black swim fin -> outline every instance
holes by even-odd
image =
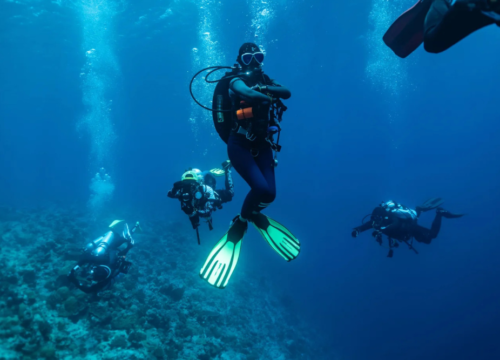
[[[466,214],[458,214],[452,213],[444,209],[440,208],[438,208],[436,212],[445,218],[449,219],[458,218],[459,218],[465,215]]]
[[[442,205],[444,202],[445,201],[441,198],[432,198],[430,199],[429,199],[419,206],[416,207],[417,211],[421,212],[425,212],[430,210],[435,209]]]
[[[424,40],[424,22],[433,0],[419,0],[414,6],[405,12],[392,24],[383,37],[383,40],[387,46],[393,50],[396,55],[402,58],[406,58],[422,44]]]

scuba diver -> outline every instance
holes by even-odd
[[[130,231],[127,223],[122,220],[116,220],[109,226],[110,231],[85,246],[82,250],[81,258],[68,275],[69,280],[82,291],[86,293],[96,293],[109,287],[114,279],[121,273],[127,274],[132,263],[125,259],[128,252],[134,245],[132,234],[141,229],[138,221]],[[126,243],[126,248],[121,249],[119,248]]]
[[[212,111],[215,128],[227,146],[228,155],[234,168],[251,188],[243,204],[240,215],[236,216],[231,223],[228,231],[212,250],[200,272],[200,276],[210,284],[218,288],[226,287],[239,259],[242,240],[247,230],[249,220],[278,254],[288,261],[295,259],[300,251],[300,244],[297,238],[282,225],[260,213],[273,202],[276,195],[275,168],[277,164],[277,154],[281,149],[279,142],[281,128],[280,123],[286,107],[280,99],[290,99],[291,93],[287,88],[270,79],[263,71],[264,54],[255,43],[244,43],[239,50],[235,66],[221,80],[211,81],[207,79],[212,72],[228,67],[216,66],[201,70],[193,78],[191,85],[197,75],[203,71],[213,69],[206,77],[207,82],[217,82],[213,98],[212,109],[205,107],[197,101],[190,90],[194,100],[202,107]],[[276,134],[278,138],[277,142],[273,141]]]
[[[370,229],[374,229],[372,235],[381,246],[382,244],[382,235],[386,235],[388,239],[389,250],[388,257],[393,257],[393,247],[397,247],[400,245],[395,240],[406,243],[411,250],[418,254],[417,250],[413,246],[413,239],[420,243],[430,244],[438,235],[443,217],[448,219],[461,217],[465,214],[454,214],[440,207],[445,202],[440,198],[434,198],[428,200],[414,210],[393,201],[389,201],[382,203],[371,212],[373,213],[364,217],[371,216],[370,220],[353,229],[351,236],[356,238],[360,233]],[[418,219],[421,213],[432,210],[436,208],[436,215],[430,230],[417,224]]]
[[[423,43],[426,52],[439,53],[444,51],[477,30],[489,25],[496,24],[500,27],[500,0],[419,0],[419,2],[400,16],[391,26],[383,37],[384,42],[401,58],[407,57]]]
[[[222,163],[222,169],[213,169],[204,173],[197,169],[190,169],[183,174],[180,181],[176,182],[173,187],[167,194],[168,197],[179,200],[181,204],[181,208],[188,216],[193,228],[197,231],[198,243],[200,243],[199,231],[198,228],[200,224],[200,218],[205,219],[211,231],[213,229],[212,222],[212,212],[218,209],[222,209],[222,204],[231,201],[234,195],[234,187],[231,172],[231,162],[228,160]],[[216,177],[225,175],[225,189],[216,190]]]

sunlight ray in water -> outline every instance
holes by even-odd
[[[116,4],[108,0],[85,0],[78,3],[83,30],[83,44],[86,60],[80,75],[82,82],[82,100],[86,108],[86,113],[78,124],[79,129],[86,131],[90,135],[91,149],[91,169],[111,166],[112,161],[111,156],[112,147],[116,138],[112,116],[112,107],[113,101],[111,96],[115,79],[120,71],[114,52],[112,41],[113,36],[112,29],[114,17],[117,11]],[[97,216],[107,201],[111,199],[114,187],[110,179],[105,185],[110,185],[105,192],[99,191],[102,187],[97,187],[93,177],[90,187],[92,192],[89,207],[92,213]]]
[[[248,0],[248,5],[249,5],[252,18],[251,22],[251,26],[247,34],[248,38],[259,46],[264,53],[266,51],[267,43],[267,37],[270,23],[275,16],[275,11],[278,1],[274,0],[265,1],[259,0]]]
[[[206,67],[218,65],[225,65],[225,58],[218,40],[218,31],[217,20],[221,9],[221,5],[219,1],[209,0],[199,0],[199,21],[197,30],[198,36],[198,41],[196,46],[192,50],[192,74]],[[200,127],[210,129],[211,136],[215,134],[212,124],[212,113],[201,108],[192,101],[190,117],[190,120],[197,143],[199,141],[198,134]],[[205,82],[204,79],[205,73],[200,76],[193,84],[193,91],[199,101],[206,106],[211,107],[213,91],[214,86]],[[215,76],[224,74],[214,74]]]
[[[394,1],[380,0],[373,0],[372,7],[369,16],[370,29],[367,35],[368,59],[365,71],[368,78],[374,86],[381,88],[392,96],[396,96],[400,94],[403,86],[407,80],[407,67],[404,60],[399,58],[383,43],[382,39],[384,34],[391,24],[398,16],[408,0],[398,0]]]

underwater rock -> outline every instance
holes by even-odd
[[[31,269],[26,269],[28,270],[24,270],[21,274],[23,279],[23,282],[29,285],[34,285],[36,282],[36,274],[35,270]]]
[[[137,234],[136,243],[144,246],[136,246],[128,255],[134,266],[129,273],[119,278],[110,288],[95,295],[88,295],[75,288],[66,277],[76,263],[76,252],[68,257],[67,252],[78,249],[95,236],[115,218],[136,216],[120,212],[118,216],[110,215],[99,224],[90,221],[82,214],[58,208],[23,212],[20,217],[24,222],[7,223],[0,218],[0,235],[13,241],[20,236],[26,240],[26,246],[17,243],[0,253],[0,260],[9,265],[0,268],[0,359],[54,359],[151,360],[158,359],[207,360],[269,359],[308,360],[328,357],[314,356],[314,348],[301,330],[289,321],[290,315],[276,300],[271,285],[264,295],[258,291],[258,281],[233,286],[225,292],[214,292],[192,271],[200,265],[193,254],[197,244],[182,242],[185,233],[164,220],[143,224],[149,235]],[[163,256],[158,256],[158,247],[164,249]]]
[[[140,321],[139,317],[137,315],[133,314],[132,315],[118,316],[112,319],[111,322],[112,328],[116,330],[130,330],[137,326],[138,326],[142,325],[143,321]]]
[[[85,303],[81,301],[77,300],[77,297],[71,296],[66,300],[64,301],[62,306],[59,309],[59,316],[66,317],[73,317],[72,321],[76,322],[85,314],[82,314],[86,311],[87,307]]]
[[[2,282],[13,285],[17,285],[18,281],[19,280],[17,276],[11,273],[7,273],[2,276]]]
[[[176,288],[175,289],[173,285],[167,285],[160,287],[159,292],[169,297],[174,301],[177,302],[181,300],[184,294],[185,290],[184,288]]]
[[[56,359],[56,348],[52,345],[54,344],[49,344],[40,349],[40,358],[49,360],[52,359]]]
[[[158,359],[163,359],[165,357],[165,353],[162,347],[158,347],[153,351],[153,355]]]
[[[97,318],[101,321],[110,316],[109,311],[109,309],[107,307],[99,305],[100,304],[91,304],[89,309],[89,313]]]
[[[21,325],[25,328],[30,326],[33,320],[33,314],[31,310],[30,309],[26,309],[26,311],[25,309],[20,317],[21,323]]]
[[[146,321],[154,327],[160,329],[166,329],[169,327],[169,323],[170,323],[169,319],[164,312],[161,312],[156,309],[149,309],[146,313]]]
[[[69,314],[73,314],[79,311],[81,307],[81,306],[73,295],[71,297],[65,300],[64,303],[64,310],[66,310]]]
[[[147,336],[144,332],[140,331],[133,331],[135,332],[131,332],[128,338],[128,341],[137,343],[141,342],[147,338]]]
[[[126,336],[127,335],[123,332],[124,333],[118,333],[114,336],[110,342],[110,346],[113,348],[127,348],[128,346],[128,342]]]
[[[53,326],[47,321],[43,320],[39,321],[37,321],[37,324],[38,330],[42,336],[45,340],[49,340],[50,338],[50,336],[53,330]]]
[[[61,288],[57,289],[57,293],[62,302],[68,299],[70,295],[70,291],[69,288],[64,286],[65,287],[59,287]]]

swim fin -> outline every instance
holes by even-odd
[[[419,0],[414,6],[405,12],[392,24],[383,37],[383,40],[387,46],[393,50],[396,55],[402,58],[406,58],[422,44],[424,40],[424,24],[426,16],[432,4],[433,0]]]
[[[214,168],[209,171],[213,176],[218,177],[223,176],[225,174],[225,170],[217,168]]]
[[[251,221],[260,233],[273,249],[287,261],[293,260],[300,254],[300,242],[288,229],[274,220],[260,213],[252,215]]]
[[[237,264],[239,257],[241,248],[242,240],[248,228],[248,223],[240,220],[239,215],[234,218],[228,231],[220,241],[215,246],[208,257],[200,272],[200,277],[215,287],[222,289],[226,287],[233,272]]]
[[[438,208],[440,206],[444,203],[444,200],[441,198],[431,198],[424,202],[422,205],[418,206],[417,207],[417,211],[424,212],[434,209]]]
[[[466,214],[458,214],[452,213],[444,209],[440,208],[438,208],[437,213],[444,217],[444,218],[451,219],[455,218],[459,218],[465,215]]]

